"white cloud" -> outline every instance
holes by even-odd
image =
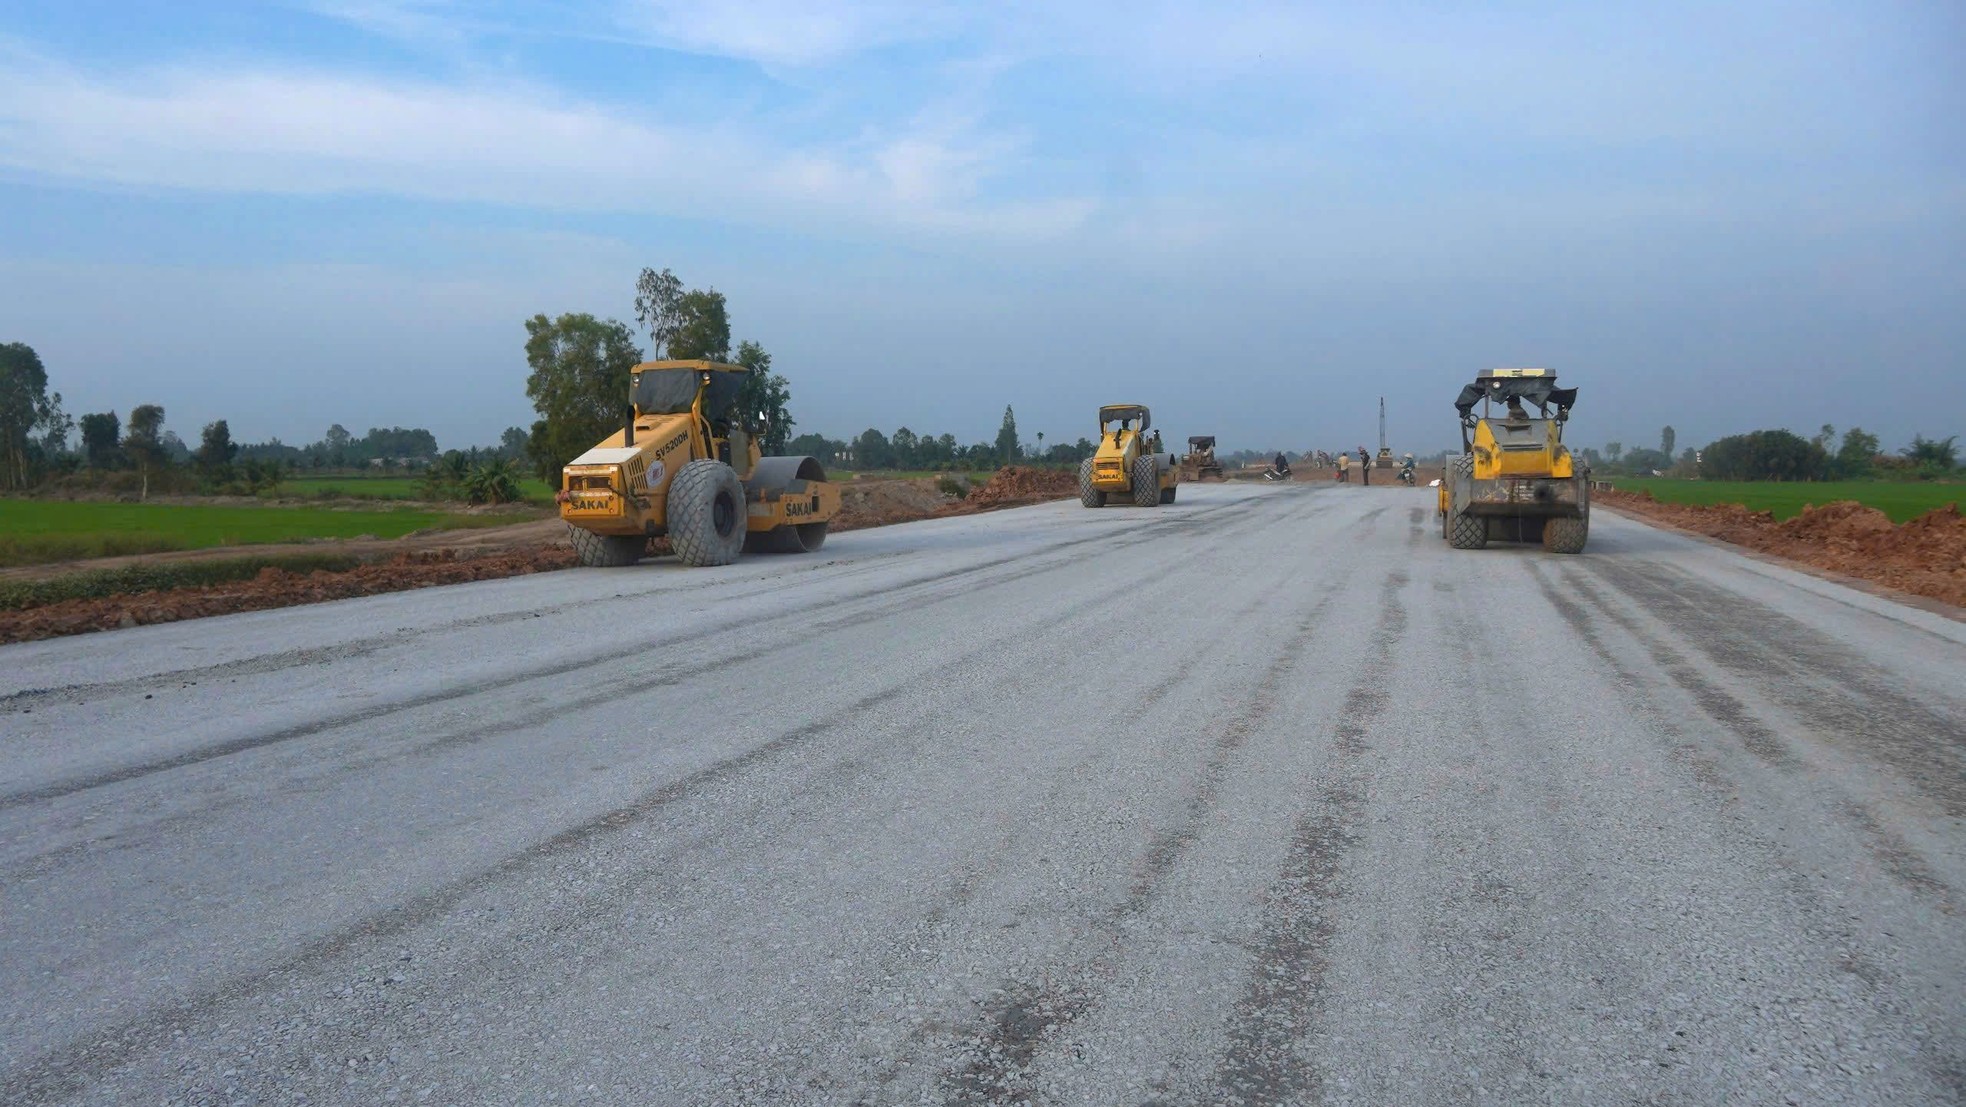
[[[694,127],[643,122],[609,106],[575,100],[546,88],[520,84],[461,87],[333,73],[260,70],[205,72],[175,67],[108,81],[37,59],[24,59],[0,90],[0,166],[56,178],[127,186],[296,194],[363,192],[550,208],[659,213],[779,225],[1045,236],[1067,232],[1086,217],[1091,205],[1069,196],[1014,204],[979,201],[974,182],[1006,169],[1015,144],[952,125],[871,135],[840,146],[801,148],[775,144],[738,126]]]
[[[873,48],[947,37],[965,21],[955,6],[926,0],[664,0],[623,0],[618,9],[620,25],[661,45],[685,51],[752,61],[773,69],[832,63]]]

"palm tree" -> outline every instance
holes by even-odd
[[[513,463],[509,459],[497,458],[472,467],[464,482],[464,487],[472,503],[497,504],[516,502],[522,495]]]

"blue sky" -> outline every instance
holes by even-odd
[[[1386,396],[1395,449],[1434,450],[1455,440],[1450,400],[1478,368],[1546,363],[1584,390],[1572,431],[1578,442],[1651,443],[1669,421],[1685,445],[1760,426],[1865,425],[1887,442],[1966,429],[1966,10],[1956,3],[1508,4],[797,3],[358,0],[153,5],[80,1],[0,9],[0,339],[36,346],[73,413],[162,402],[180,435],[221,416],[245,439],[314,440],[328,424],[430,426],[446,446],[492,442],[503,426],[528,423],[522,321],[536,311],[630,316],[634,274],[648,264],[727,293],[737,336],[762,341],[792,382],[798,428],[847,437],[870,425],[988,439],[1011,403],[1026,437],[1077,438],[1103,402],[1148,402],[1171,434],[1216,433],[1230,446],[1341,447],[1374,442],[1377,397]]]

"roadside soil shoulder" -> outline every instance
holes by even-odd
[[[556,517],[497,527],[416,533],[394,540],[359,539],[226,547],[81,561],[0,571],[0,583],[50,580],[71,575],[97,574],[136,566],[277,557],[300,554],[346,554],[364,562],[348,570],[296,573],[269,565],[252,578],[226,583],[56,602],[0,613],[0,643],[36,639],[555,570],[576,565],[565,524]],[[935,477],[843,483],[843,510],[830,529],[847,531],[923,519],[1003,509],[1076,495],[1075,476],[1061,471],[1011,468],[970,489],[967,498],[953,499],[938,489]],[[656,538],[653,553],[667,554],[666,540]]]
[[[1810,508],[1788,520],[1776,521],[1771,513],[1751,511],[1739,504],[1697,505],[1662,503],[1645,492],[1597,491],[1594,504],[1693,535],[1721,541],[1834,579],[1845,578],[1946,605],[1942,612],[1958,618],[1966,602],[1966,520],[1954,506],[1936,509],[1902,524],[1895,524],[1882,512],[1848,500]]]

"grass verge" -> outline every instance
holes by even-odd
[[[1779,521],[1797,516],[1805,506],[1821,506],[1840,501],[1854,501],[1884,512],[1893,522],[1902,523],[1946,504],[1966,502],[1966,485],[1937,483],[1876,481],[1808,482],[1751,482],[1613,477],[1612,486],[1621,491],[1646,491],[1660,502],[1699,505],[1738,503],[1753,511],[1770,511]]]

